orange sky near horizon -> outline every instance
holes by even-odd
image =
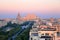
[[[18,10],[19,11],[24,11],[22,12],[27,11],[25,12],[30,11],[35,11],[39,12],[37,11],[41,12],[45,12],[43,13],[48,12],[60,12],[60,0],[0,0],[0,10],[3,11],[14,11]]]

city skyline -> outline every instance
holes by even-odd
[[[47,15],[49,14],[45,15],[41,14],[41,16],[38,12],[38,14],[32,13],[36,16],[42,18],[60,18],[60,16],[58,14],[54,15],[51,14]],[[7,14],[2,14],[0,17],[0,19],[9,18],[16,18],[18,14],[18,13],[14,14],[9,14],[5,15]],[[30,14],[33,14],[31,13],[26,14],[28,13],[25,14],[23,13],[19,15],[22,17],[24,17]]]
[[[16,17],[19,11],[21,13],[19,14],[23,17],[30,13],[33,13],[37,16],[43,18],[50,18],[51,17],[56,18],[60,18],[60,0],[0,0],[0,18],[16,18]]]

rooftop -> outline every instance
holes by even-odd
[[[38,28],[38,31],[56,31],[56,28]]]

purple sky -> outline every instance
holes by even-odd
[[[56,18],[60,18],[60,0],[0,0],[0,18],[16,18],[17,15],[19,11],[21,13],[19,14],[23,17],[27,15],[29,13],[33,13],[37,15],[38,17],[47,18],[53,17]]]

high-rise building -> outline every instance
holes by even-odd
[[[0,20],[0,28],[3,26],[7,25],[7,22],[4,20]]]
[[[21,19],[20,13],[19,12],[16,19],[19,20]]]

